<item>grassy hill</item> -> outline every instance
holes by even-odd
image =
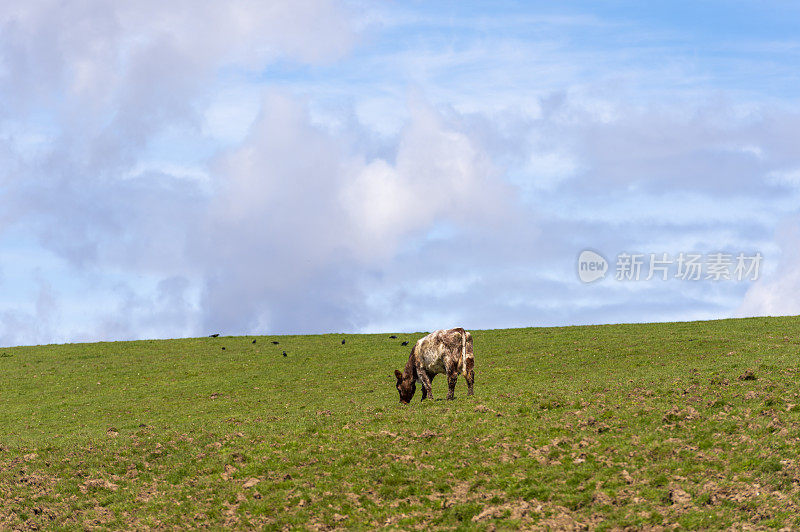
[[[468,398],[462,377],[454,401],[444,401],[447,380],[440,376],[433,383],[435,401],[420,402],[420,391],[409,406],[399,404],[392,370],[403,367],[411,348],[399,345],[422,334],[341,335],[232,337],[0,348],[0,528],[193,527],[415,528],[618,527],[654,528],[800,527],[800,396],[798,392],[800,317],[681,323],[473,331],[477,395]]]

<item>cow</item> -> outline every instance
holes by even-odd
[[[418,340],[413,347],[403,372],[395,369],[396,385],[402,404],[409,404],[415,392],[417,380],[422,386],[422,400],[433,397],[431,383],[436,374],[446,374],[448,381],[448,392],[446,398],[450,400],[454,399],[455,386],[459,375],[463,375],[466,379],[469,395],[473,395],[474,369],[473,343],[471,334],[462,328],[455,328],[446,330],[437,330]]]

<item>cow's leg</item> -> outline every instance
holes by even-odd
[[[431,379],[426,371],[419,371],[419,376],[422,383],[423,389],[422,401],[428,398],[433,399],[431,384]]]
[[[466,360],[466,369],[465,378],[467,383],[468,389],[468,395],[474,395],[473,387],[474,381],[474,360],[470,358]]]
[[[448,373],[448,388],[447,399],[450,400],[454,399],[454,395],[455,387],[458,379],[458,375],[456,372]]]
[[[426,400],[427,394],[426,388],[423,384],[422,389],[422,400]],[[435,376],[435,373],[429,373],[427,374],[431,385],[432,387],[432,382]]]

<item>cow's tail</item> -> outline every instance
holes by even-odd
[[[462,347],[461,370],[462,374],[466,377],[470,375],[474,367],[474,357],[472,347],[472,339],[470,333],[463,329],[461,329],[462,341]]]
[[[466,374],[466,367],[467,363],[466,354],[466,337],[467,335],[466,330],[462,329],[461,331],[462,345],[462,356],[461,361],[464,374]]]

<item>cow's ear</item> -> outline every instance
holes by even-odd
[[[395,370],[395,375],[398,382],[402,381],[402,374],[399,370]]]

